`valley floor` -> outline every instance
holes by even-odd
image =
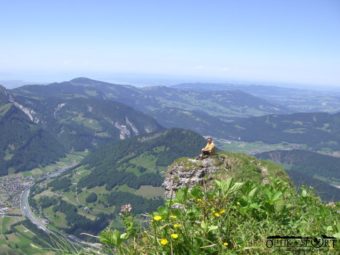
[[[29,190],[35,181],[56,176],[71,167],[78,163],[86,156],[87,152],[76,152],[68,155],[64,158],[54,164],[49,165],[45,167],[37,168],[26,172],[0,177],[0,254],[9,254],[15,250],[15,254],[38,254],[36,255],[44,254],[49,255],[54,254],[50,248],[46,247],[45,237],[42,231],[46,222],[42,219],[37,218],[33,216],[28,203]],[[37,224],[43,222],[43,225]]]

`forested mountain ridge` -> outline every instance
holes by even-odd
[[[3,87],[0,87],[0,130],[2,134],[0,138],[0,169],[1,175],[21,171],[25,171],[54,162],[68,152],[73,151],[82,151],[88,149],[93,149],[100,144],[113,140],[118,140],[127,138],[132,136],[145,134],[155,132],[163,129],[153,118],[120,103],[92,98],[74,98],[70,99],[42,97],[40,98],[14,95]]]
[[[92,153],[82,162],[94,171],[87,177],[80,180],[80,185],[86,187],[101,186],[104,182],[110,188],[109,181],[114,178],[109,176],[110,171],[115,171],[119,169],[129,168],[129,162],[134,161],[138,158],[142,161],[153,161],[156,168],[161,172],[161,169],[167,166],[178,157],[192,156],[197,154],[204,145],[205,141],[201,136],[189,130],[175,129],[170,129],[162,132],[149,135],[131,138],[131,139],[114,144],[109,144]],[[138,169],[143,173],[145,170]],[[148,169],[154,171],[157,169]],[[132,171],[138,174],[134,169]],[[96,178],[92,178],[95,174]],[[103,173],[103,178],[100,177]]]
[[[119,98],[124,98],[129,96],[134,95],[133,91],[138,94],[139,90],[133,86],[123,85],[119,85],[98,81],[85,78],[75,78],[75,79],[68,81],[57,83],[57,82],[46,85],[26,85],[12,90],[14,95],[19,95],[31,98],[43,99],[44,98],[54,98],[54,97],[67,99],[74,98],[83,98],[94,97],[102,99],[113,97]]]
[[[0,88],[0,162],[0,175],[6,175],[9,173],[14,173],[20,171],[26,171],[31,169],[40,165],[45,165],[53,162],[64,155],[65,151],[63,145],[61,145],[49,131],[43,129],[36,123],[32,119],[29,111],[15,102],[9,92],[1,86]]]
[[[161,130],[162,128],[154,119],[121,103],[93,98],[74,98],[70,99],[56,98],[36,99],[18,96],[17,99],[22,104],[34,110],[41,121],[41,126],[49,130],[55,135],[58,140],[62,142],[67,150],[79,150],[90,149],[97,146],[98,144],[106,142],[112,139],[118,140],[127,138],[132,136],[145,134]]]
[[[276,162],[284,164],[288,166],[296,165],[300,166],[295,170],[304,172],[312,176],[317,175],[327,178],[333,178],[340,179],[340,158],[334,157],[313,152],[309,151],[301,150],[278,150],[257,154],[256,156],[263,159],[269,159]]]
[[[338,158],[309,151],[299,150],[277,150],[258,154],[256,156],[257,158],[271,160],[281,164],[283,164],[289,175],[297,187],[304,185],[313,187],[321,198],[327,201],[340,201],[340,189],[331,184],[340,182],[340,158]]]

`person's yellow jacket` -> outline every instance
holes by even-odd
[[[209,144],[208,142],[204,148],[205,151],[209,151],[209,153],[214,154],[215,152],[215,145],[213,142]]]

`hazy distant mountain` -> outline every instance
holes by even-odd
[[[282,115],[270,115],[258,117],[254,117],[243,119],[239,119],[227,126],[226,133],[228,133],[228,138],[234,140],[240,140],[249,142],[260,141],[271,144],[285,142],[289,143],[304,144],[313,149],[331,149],[340,150],[340,113],[335,114],[323,113],[294,113],[296,114]]]
[[[302,88],[301,89],[284,87],[273,86],[255,85],[233,84],[196,83],[186,83],[173,86],[175,88],[190,91],[201,91],[199,92],[211,91],[239,90],[260,98],[264,99],[271,103],[284,106],[293,112],[340,112],[340,92],[337,88],[326,90],[317,90]]]
[[[128,105],[153,117],[164,127],[179,127],[193,130],[203,135],[210,135],[221,138],[251,142],[260,141],[267,143],[280,143],[284,142],[302,144],[313,149],[340,149],[339,124],[339,114],[313,113],[280,114],[288,112],[284,108],[243,92],[235,90],[211,91],[198,91],[164,87],[138,88],[126,85],[116,85],[84,78],[78,78],[67,82],[50,84],[46,86],[34,85],[21,87],[13,90],[14,95],[24,104],[28,106],[31,101],[31,108],[38,104],[33,101],[55,102],[51,108],[47,106],[39,106],[40,109],[50,109],[47,115],[51,117],[53,111],[66,100],[70,100],[68,104],[83,104],[82,110],[77,112],[85,111],[87,115],[91,114],[85,106],[86,102],[80,100],[96,100],[96,104],[108,104],[113,101]],[[89,140],[91,144],[99,143],[103,136],[107,136],[104,126],[96,130],[88,124],[81,126],[85,133],[79,130],[81,134],[92,136]],[[76,118],[76,113],[73,113],[73,117],[69,116],[73,123],[76,119],[85,123],[89,117]],[[269,87],[269,90],[288,93],[289,89],[283,88]],[[264,86],[252,87],[253,90],[259,89],[265,92]],[[103,118],[97,118],[92,124]],[[124,120],[123,126],[129,126]],[[101,109],[113,107],[108,105]],[[272,114],[261,116],[273,112],[278,114]],[[64,139],[70,141],[76,139]],[[59,129],[57,133],[63,130]],[[134,131],[130,129],[130,133]]]
[[[138,88],[126,85],[117,85],[93,80],[85,78],[77,78],[67,82],[57,83],[53,83],[47,86],[41,86],[37,85],[25,86],[13,90],[13,93],[28,97],[41,97],[39,98],[54,97],[70,98],[81,97],[94,97],[102,99],[111,99],[131,106],[135,108],[151,114],[161,108],[176,108],[189,111],[200,111],[205,112],[213,116],[234,117],[238,117],[259,116],[271,113],[282,113],[286,112],[285,108],[271,103],[238,90],[226,91],[212,91],[208,92],[186,91],[168,87],[152,87]]]
[[[285,108],[268,102],[262,99],[238,90],[216,91],[208,91],[204,92],[192,91],[187,91],[166,87],[150,87],[142,89],[148,96],[156,99],[161,106],[170,107],[175,107],[192,111],[200,111],[205,112],[213,116],[226,118],[235,117],[239,117],[260,116],[272,113],[286,113],[287,111]]]
[[[13,94],[27,97],[40,98],[40,99],[47,98],[60,98],[64,99],[77,98],[86,98],[93,97],[101,99],[118,98],[122,100],[137,96],[142,94],[139,89],[132,86],[124,85],[119,85],[98,81],[85,78],[77,78],[72,80],[59,83],[53,83],[46,85],[28,85],[17,88],[12,90]]]
[[[253,116],[260,116],[272,113],[287,113],[285,108],[268,102],[264,100],[240,91],[217,91],[207,92],[187,91],[166,87],[159,87],[137,88],[132,86],[122,85],[118,85],[97,81],[85,78],[77,78],[68,82],[54,83],[47,86],[41,86],[37,85],[25,86],[13,90],[14,95],[30,98],[57,98],[61,99],[82,98],[95,98],[103,100],[111,100],[123,103],[141,111],[153,117],[162,125],[166,127],[175,127],[188,128],[198,132],[204,135],[211,134],[222,137],[225,135],[224,131],[225,121],[235,118],[239,118]]]
[[[29,84],[29,82],[27,82],[19,80],[0,80],[0,84],[1,84],[8,89],[12,89],[18,87],[23,86],[27,84]]]

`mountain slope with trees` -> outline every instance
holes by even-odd
[[[74,98],[70,99],[56,98],[52,98],[36,99],[18,96],[16,100],[33,110],[40,120],[40,125],[44,128],[50,130],[56,137],[69,150],[79,150],[90,149],[100,144],[113,140],[125,139],[132,136],[145,134],[161,130],[162,128],[154,119],[130,107],[120,103],[111,101],[107,101],[94,98]]]
[[[163,130],[163,128],[152,118],[123,104],[111,101],[105,101],[93,98],[74,98],[70,99],[56,98],[48,98],[44,97],[40,98],[33,97],[29,98],[24,96],[14,95],[3,87],[0,87],[0,130],[1,134],[0,141],[0,175],[30,170],[37,167],[46,165],[54,162],[70,151],[81,151],[95,148],[99,145],[114,140],[124,139],[133,136],[145,134]]]
[[[330,156],[308,151],[300,150],[293,150],[289,151],[283,150],[276,150],[255,155],[259,158],[271,160],[284,165],[287,170],[289,175],[297,186],[305,185],[312,186],[321,197],[325,200],[336,201],[340,201],[340,189],[337,188],[331,185],[331,183],[340,183],[340,158]]]
[[[46,183],[42,183],[34,187],[32,194],[31,204],[46,218],[55,226],[63,229],[67,232],[78,235],[83,232],[95,234],[102,230],[109,220],[113,220],[118,216],[121,206],[126,203],[131,203],[138,214],[154,210],[163,203],[163,195],[164,191],[161,187],[163,180],[163,173],[166,167],[175,159],[182,156],[196,156],[206,141],[199,135],[191,131],[179,129],[171,129],[166,131],[130,138],[125,140],[104,145],[89,154],[84,160],[79,167],[68,173]]]
[[[0,137],[0,176],[21,171],[26,171],[38,166],[50,164],[65,154],[65,151],[63,145],[57,141],[53,135],[48,131],[41,128],[38,124],[33,122],[26,111],[18,107],[11,99],[10,93],[3,88],[0,88],[0,133],[2,134]]]

